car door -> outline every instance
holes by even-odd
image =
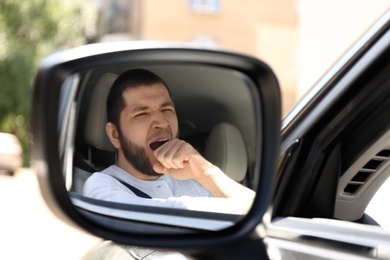
[[[362,37],[308,93],[282,122],[281,137],[281,152],[276,176],[277,181],[272,210],[272,220],[268,226],[270,250],[282,258],[290,258],[343,259],[390,258],[390,234],[381,228],[376,221],[365,213],[367,205],[378,189],[388,178],[390,171],[389,165],[390,159],[390,119],[390,13],[388,12],[377,24]]]

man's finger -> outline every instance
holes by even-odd
[[[183,161],[185,157],[185,154],[183,154],[183,149],[182,149],[186,144],[185,142],[178,139],[175,139],[165,144],[154,151],[154,155],[159,162],[166,168],[169,168],[178,169],[182,168],[184,164]]]
[[[169,174],[169,169],[165,167],[159,162],[158,161],[154,163],[153,166],[153,170],[158,173],[165,174]]]

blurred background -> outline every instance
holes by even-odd
[[[252,55],[268,63],[278,77],[282,92],[283,116],[297,103],[300,98],[319,78],[390,6],[390,0],[176,0],[165,1],[155,0],[33,0],[26,1],[14,0],[0,0],[0,131],[10,134],[0,134],[0,206],[2,213],[0,220],[0,244],[4,246],[0,252],[0,259],[80,259],[99,239],[61,222],[44,203],[35,176],[29,168],[29,151],[28,146],[32,88],[39,63],[44,57],[56,51],[81,45],[110,41],[147,40],[191,42],[207,47],[216,47]],[[14,177],[1,175],[1,168],[6,166],[7,173],[16,173]],[[377,207],[380,211],[384,204],[380,202]],[[388,198],[388,193],[381,197]]]
[[[283,116],[289,111],[302,95],[373,22],[390,7],[390,0],[246,0],[242,1],[228,0],[172,0],[168,2],[155,0],[33,0],[28,1],[0,0],[0,132],[12,133],[20,139],[23,150],[23,165],[28,167],[28,139],[31,97],[33,81],[40,60],[52,52],[84,44],[109,41],[138,40],[155,40],[164,41],[195,42],[206,47],[211,46],[248,54],[263,60],[270,65],[278,77],[282,91]]]

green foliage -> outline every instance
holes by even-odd
[[[39,61],[48,54],[58,50],[84,44],[83,32],[86,21],[86,10],[92,6],[84,6],[90,1],[64,0],[31,0],[27,1],[13,0],[0,0],[0,132],[8,132],[16,134],[21,141],[25,156],[25,166],[28,161],[28,129],[30,114],[32,88],[33,78],[36,72]]]

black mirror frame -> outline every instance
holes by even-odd
[[[270,203],[274,185],[274,176],[279,146],[279,139],[281,115],[281,106],[279,85],[273,72],[266,64],[252,57],[225,51],[210,50],[182,47],[167,47],[159,45],[150,47],[135,47],[128,43],[123,44],[100,44],[83,46],[51,55],[42,62],[36,77],[32,106],[31,129],[32,166],[37,173],[38,179],[42,194],[46,202],[56,215],[69,224],[82,227],[93,234],[108,240],[123,244],[152,247],[170,247],[174,246],[179,248],[198,247],[214,247],[235,242],[249,236],[261,221]],[[233,69],[245,74],[254,82],[258,91],[261,106],[258,110],[262,119],[261,126],[260,161],[260,175],[256,198],[251,210],[242,220],[232,227],[221,231],[210,233],[174,235],[147,235],[143,236],[109,230],[89,221],[76,210],[70,199],[69,194],[65,187],[59,156],[59,152],[57,132],[58,108],[61,85],[70,74],[93,67],[103,67],[112,64],[118,65],[157,64],[174,64],[182,63],[212,66]]]

